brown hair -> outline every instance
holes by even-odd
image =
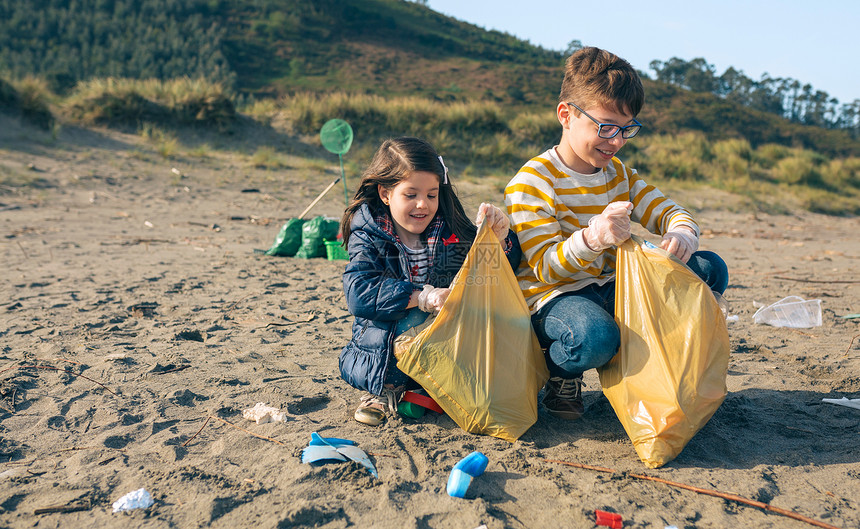
[[[608,106],[622,113],[628,112],[634,116],[638,115],[644,103],[644,91],[640,77],[633,67],[625,60],[607,51],[594,47],[584,47],[572,54],[567,60],[565,66],[565,73],[559,97],[559,102],[572,102],[585,109],[596,106]]]
[[[344,213],[341,223],[344,244],[348,245],[353,217],[363,204],[368,204],[372,214],[377,216],[381,211],[390,215],[389,207],[382,202],[378,192],[378,186],[391,189],[415,172],[430,172],[439,176],[439,207],[437,213],[460,239],[471,240],[475,238],[476,228],[468,218],[450,183],[450,179],[445,183],[445,168],[436,151],[430,143],[410,136],[385,140],[378,149],[369,165],[362,174],[362,178],[353,200]]]

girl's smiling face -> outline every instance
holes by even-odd
[[[439,178],[436,174],[426,171],[415,171],[392,188],[378,187],[379,196],[384,203],[389,206],[396,233],[403,243],[415,249],[420,243],[420,237],[436,214],[439,204]]]

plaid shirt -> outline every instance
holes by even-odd
[[[433,263],[436,256],[436,245],[443,223],[442,217],[437,214],[424,232],[429,234],[427,239],[428,257],[430,263]],[[385,213],[374,216],[374,220],[379,227],[388,234],[392,235],[398,244],[404,245],[395,231],[394,224],[389,215]],[[414,279],[413,271],[410,268],[410,282]]]

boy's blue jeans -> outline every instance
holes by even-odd
[[[578,291],[560,295],[552,299],[532,316],[532,324],[541,345],[545,350],[545,358],[551,376],[567,379],[580,377],[584,371],[604,365],[616,354],[620,345],[620,333],[614,318],[615,281],[601,286],[591,285]],[[722,294],[728,286],[728,271],[725,262],[717,254],[707,251],[700,251],[693,254],[687,264],[712,290]]]

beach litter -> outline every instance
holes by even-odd
[[[471,453],[456,464],[452,470],[447,483],[447,492],[449,496],[459,498],[464,497],[473,479],[483,474],[488,464],[488,457],[482,453],[476,451]]]
[[[757,508],[826,529],[840,529],[833,525],[813,519],[798,513],[759,501],[750,499],[731,493],[697,487],[652,476],[634,473],[626,473],[626,477],[655,482],[674,487],[691,491],[699,494],[711,496],[739,503]],[[613,474],[619,473],[616,469],[573,462],[549,459],[544,459],[545,462],[554,463],[584,469]]]
[[[401,401],[398,405],[397,410],[401,415],[412,418],[421,418],[426,410],[428,409],[437,413],[444,414],[444,410],[431,398],[422,393],[411,391],[406,391],[403,395]]]
[[[244,419],[255,421],[257,425],[272,422],[286,422],[286,414],[280,411],[280,409],[274,407],[268,406],[264,403],[258,402],[254,407],[243,410],[242,414]]]
[[[823,398],[822,401],[828,403],[840,405],[856,409],[860,409],[860,399],[850,399],[843,397],[840,399]]]
[[[327,438],[323,438],[317,433],[313,431],[308,447],[304,448],[302,452],[301,461],[305,464],[318,463],[323,464],[333,462],[341,462],[350,460],[357,462],[366,468],[374,477],[378,478],[378,473],[366,452],[356,446],[355,442],[350,440],[331,437]]]
[[[770,305],[761,308],[754,314],[753,319],[756,324],[767,324],[777,327],[808,328],[822,325],[821,299],[805,300],[798,296],[789,296]]]
[[[620,514],[599,510],[595,510],[596,521],[596,525],[605,526],[614,529],[621,529],[623,525],[623,521]]]
[[[145,487],[131,492],[120,498],[120,499],[113,503],[113,513],[142,508],[147,508],[153,505],[154,502],[149,492],[145,490]]]

